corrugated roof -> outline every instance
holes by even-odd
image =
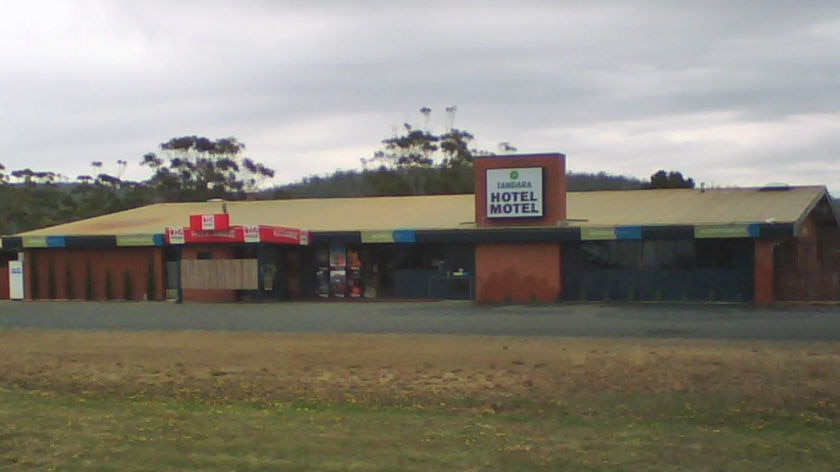
[[[676,189],[621,191],[575,192],[567,194],[568,225],[573,226],[663,225],[692,225],[765,222],[795,223],[827,193],[823,186],[791,187],[787,190],[731,189]],[[474,228],[474,195],[437,195],[426,196],[316,199],[227,202],[226,207],[233,225],[271,225],[295,227],[315,231],[356,231],[406,229],[449,229]],[[188,215],[196,214],[220,213],[223,205],[219,202],[157,204],[24,233],[25,236],[122,235],[163,233],[166,227],[188,226]]]
[[[314,231],[352,231],[383,230],[399,228],[426,229],[447,229],[459,227],[463,224],[473,225],[474,218],[473,195],[430,196],[313,199],[225,202],[232,225],[270,225],[294,227]],[[192,214],[222,213],[222,202],[203,202],[198,203],[175,203],[157,204],[29,232],[22,234],[30,236],[69,235],[109,235],[163,233],[166,227],[189,226],[188,216]]]
[[[795,223],[822,197],[827,193],[825,187],[817,186],[789,187],[784,190],[765,190],[753,188],[712,189],[704,191],[697,189],[670,189],[569,193],[567,215],[573,224],[614,226],[621,225],[694,225],[762,222]]]

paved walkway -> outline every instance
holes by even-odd
[[[737,305],[673,304],[562,304],[538,306],[478,306],[468,301],[406,302],[312,302],[249,304],[212,304],[157,302],[22,302],[0,301],[0,328],[123,330],[167,330],[261,331],[340,333],[391,333],[603,337],[655,337],[840,341],[840,305],[759,308]]]

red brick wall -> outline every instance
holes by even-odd
[[[126,299],[126,273],[130,279],[131,299],[136,300],[150,299],[155,300],[163,300],[165,295],[164,257],[162,248],[152,247],[128,247],[124,248],[90,249],[50,248],[46,249],[25,249],[25,290],[27,299],[59,299],[82,300],[87,298],[89,274],[91,283],[93,300],[107,300],[107,284],[110,276],[111,298],[118,300]],[[149,270],[153,272],[155,293],[149,293]]]
[[[508,302],[525,303],[534,301],[546,303],[556,302],[562,296],[561,263],[561,249],[559,244],[481,244],[476,246],[476,301],[481,302]]]
[[[502,226],[554,226],[566,219],[566,199],[567,187],[565,163],[565,156],[561,154],[546,154],[544,155],[496,156],[479,158],[475,160],[475,214],[476,222],[479,227]],[[543,197],[545,204],[544,218],[540,219],[488,219],[486,215],[487,196],[486,179],[486,171],[491,168],[542,167],[544,180]]]
[[[776,248],[775,288],[778,300],[789,301],[840,301],[840,230],[834,225],[816,225],[810,216],[800,227],[800,236],[780,243]]]
[[[769,240],[756,240],[754,252],[754,300],[756,304],[763,305],[767,305],[771,304],[775,301],[774,258],[774,251],[775,241]]]
[[[10,295],[9,279],[8,266],[8,261],[0,256],[0,300],[8,300]]]
[[[183,291],[183,297],[184,301],[208,302],[235,302],[237,299],[237,290],[209,290],[189,289]],[[199,253],[208,253],[212,254],[212,259],[234,259],[234,248],[231,246],[227,246],[207,244],[185,245],[182,254],[182,259],[197,259]]]

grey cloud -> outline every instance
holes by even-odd
[[[705,154],[722,154],[720,165],[740,170],[727,184],[746,185],[769,179],[774,171],[833,185],[840,173],[831,163],[840,145],[825,133],[803,133],[795,157],[803,166],[768,167],[757,154],[781,163],[791,155],[773,154],[769,138],[705,133],[701,142],[675,140],[672,134],[740,126],[763,135],[787,128],[792,141],[800,128],[791,118],[824,114],[820,127],[839,126],[840,40],[835,32],[840,18],[837,2],[609,1],[587,3],[546,1],[504,2],[336,2],[272,1],[102,2],[76,1],[74,10],[56,2],[56,13],[33,19],[33,7],[7,7],[0,40],[15,47],[0,49],[0,124],[7,132],[0,136],[1,161],[10,166],[85,168],[91,157],[117,159],[141,155],[169,137],[182,134],[235,135],[247,143],[252,156],[282,170],[280,177],[291,179],[337,167],[357,167],[360,154],[372,153],[394,124],[420,120],[417,108],[431,105],[439,122],[444,106],[459,105],[457,125],[475,132],[480,146],[492,150],[498,141],[511,141],[523,151],[567,151],[572,169],[632,172],[644,177],[656,168],[674,164],[724,181],[726,173],[702,164]],[[830,172],[814,172],[821,162]]]

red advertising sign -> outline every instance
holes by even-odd
[[[202,214],[200,215],[190,215],[190,224],[189,228],[196,231],[227,231],[230,227],[230,219],[229,214]]]
[[[190,228],[184,228],[185,241],[188,243],[229,243],[244,242],[244,238],[243,231],[241,226],[235,226],[223,231],[218,230],[212,231],[197,231]]]
[[[202,230],[191,227],[177,228],[166,228],[166,244],[205,243],[256,243],[260,242],[295,245],[309,245],[309,232],[296,228],[261,225],[247,225],[243,226],[235,225],[223,230],[218,229],[212,230]]]
[[[285,244],[301,244],[301,233],[303,233],[300,229],[287,227],[278,227],[261,225],[259,230],[260,232],[260,240],[264,242],[271,242]]]

